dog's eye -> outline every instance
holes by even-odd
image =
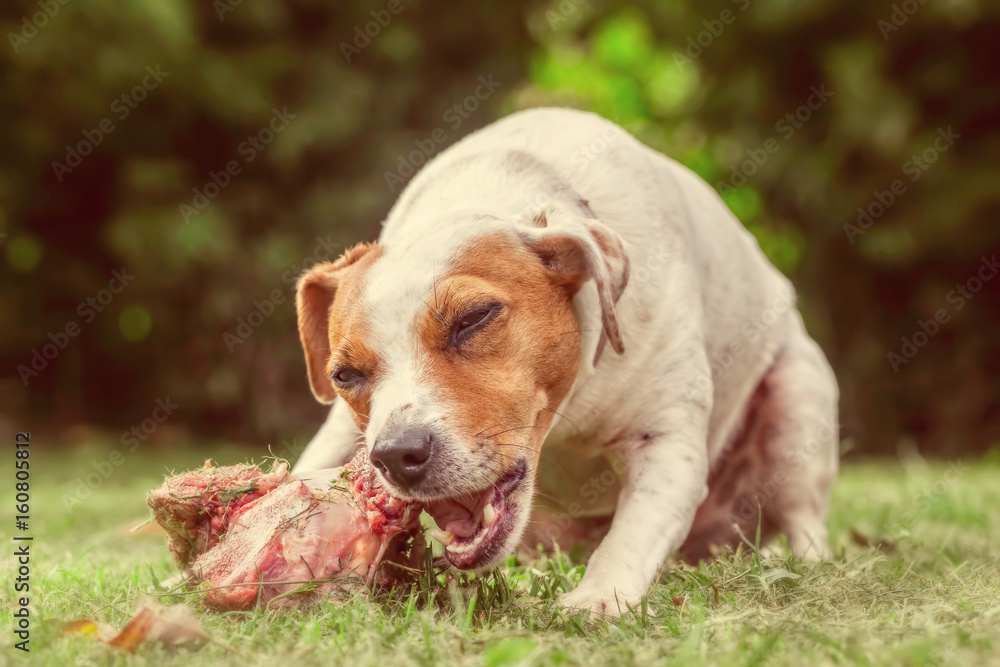
[[[461,342],[477,330],[484,326],[496,313],[500,308],[498,304],[495,304],[474,309],[464,314],[455,321],[452,330],[452,342],[456,344]]]
[[[343,366],[334,371],[330,378],[339,385],[343,386],[352,384],[364,377],[361,371],[351,366]]]
[[[456,330],[461,331],[469,328],[481,322],[489,313],[489,309],[480,309],[465,315],[456,322]]]

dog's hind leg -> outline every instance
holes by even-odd
[[[359,446],[363,444],[360,439],[360,434],[351,416],[346,401],[338,397],[323,425],[306,447],[293,468],[292,473],[336,467],[342,465],[351,459]]]
[[[793,553],[800,558],[824,558],[830,554],[825,523],[831,489],[838,465],[837,383],[822,353],[797,322],[789,343],[760,381],[749,401],[742,424],[726,451],[714,464],[709,479],[709,494],[698,510],[690,533],[679,551],[684,558],[692,561],[711,557],[717,548],[736,545],[741,541],[733,525],[752,543],[759,528],[762,548],[776,533],[785,533]]]
[[[800,327],[801,335],[795,337],[773,370],[772,385],[780,411],[773,435],[765,441],[765,452],[769,465],[768,479],[773,482],[773,493],[762,506],[765,519],[787,536],[791,550],[797,558],[820,559],[830,556],[826,520],[830,497],[839,462],[838,391],[836,379],[823,353],[815,342]]]

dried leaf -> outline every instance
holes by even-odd
[[[106,642],[110,641],[118,632],[114,627],[87,619],[73,621],[64,623],[61,629],[62,633],[67,634],[80,634]]]
[[[857,530],[852,528],[850,531],[850,536],[853,542],[857,545],[865,548],[869,548],[872,546],[870,541],[864,534]]]
[[[192,609],[184,605],[164,606],[154,599],[149,597],[142,597],[138,602],[137,608],[154,612],[154,622],[148,634],[147,639],[169,645],[175,645],[188,642],[201,640],[210,641],[210,636],[205,633]]]
[[[127,623],[124,629],[116,636],[107,643],[132,653],[145,640],[155,622],[155,613],[148,609],[143,609]]]
[[[880,539],[873,543],[871,540],[862,533],[852,528],[850,531],[850,536],[853,542],[857,545],[866,548],[873,548],[878,551],[890,552],[895,550],[896,546],[892,541],[884,539]]]
[[[143,596],[137,602],[136,613],[120,632],[108,625],[85,619],[64,623],[61,631],[66,634],[77,633],[93,638],[132,653],[144,642],[157,642],[169,645],[174,645],[200,640],[211,641],[211,637],[205,633],[191,608],[183,605],[164,606],[151,597]]]

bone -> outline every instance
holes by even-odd
[[[169,478],[146,499],[156,520],[168,533],[169,547],[192,585],[205,590],[205,604],[219,610],[247,609],[255,605],[286,606],[308,602],[323,594],[337,594],[354,587],[390,586],[407,578],[410,569],[419,569],[425,547],[418,519],[422,505],[391,497],[375,477],[363,449],[346,467],[297,474],[292,478],[283,462],[267,474],[255,466],[206,467]]]

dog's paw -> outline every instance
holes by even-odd
[[[612,589],[589,586],[584,582],[574,590],[561,596],[560,605],[568,611],[574,611],[585,610],[590,612],[593,617],[608,619],[614,619],[638,607],[641,601],[641,595]]]

